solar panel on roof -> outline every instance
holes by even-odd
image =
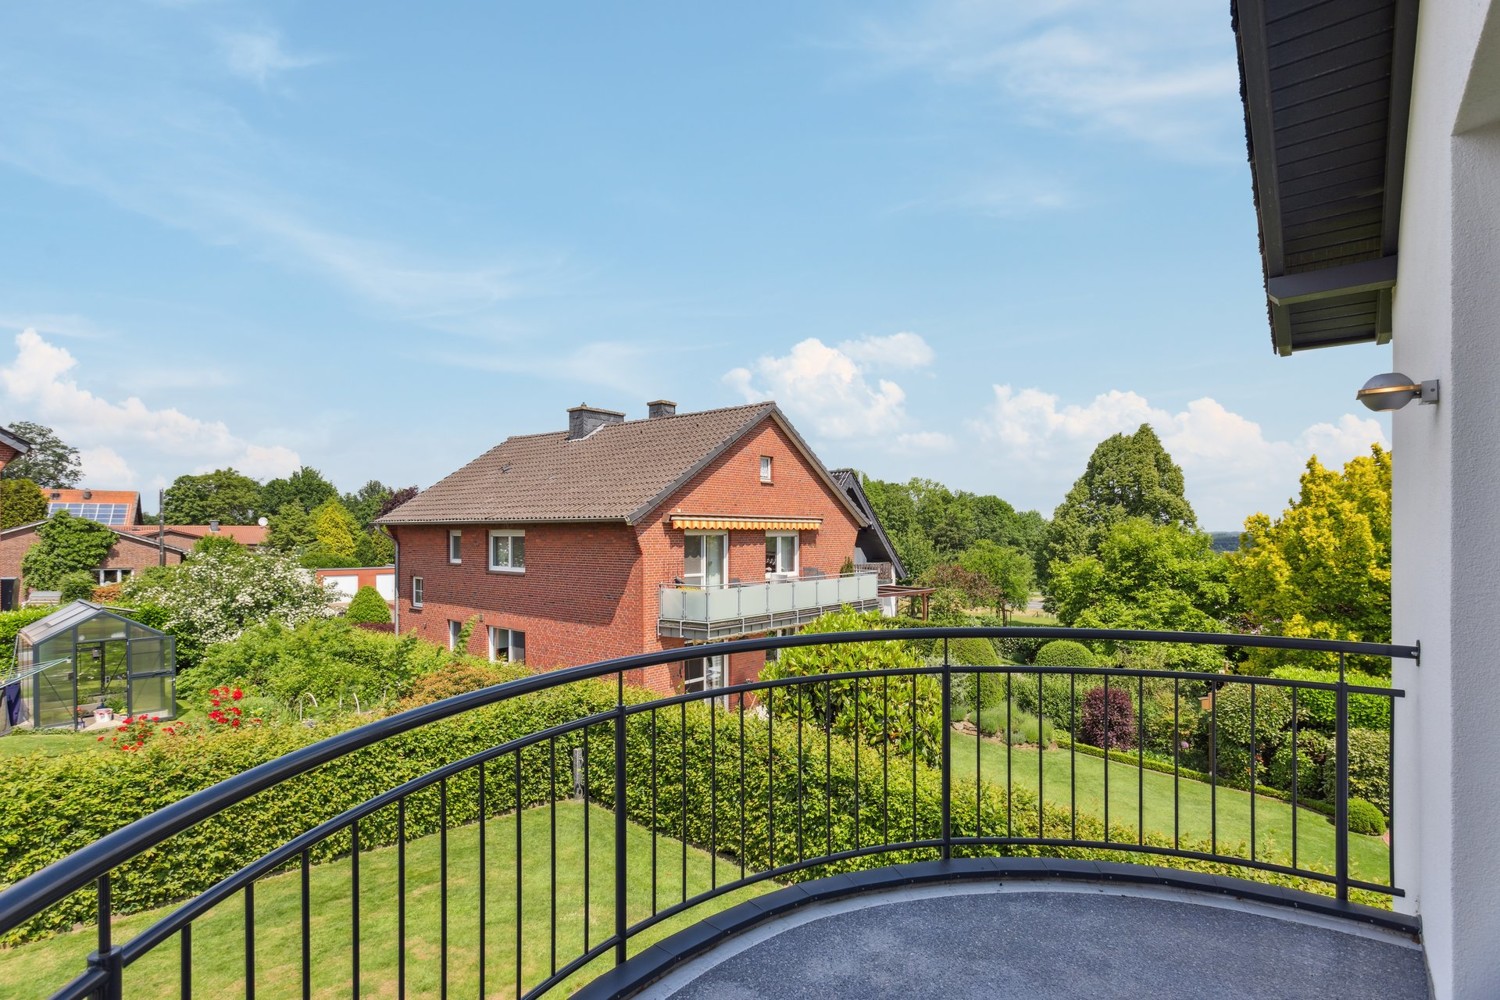
[[[51,502],[48,511],[49,516],[63,510],[71,515],[91,520],[108,525],[126,525],[128,505],[123,504]]]

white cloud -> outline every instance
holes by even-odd
[[[305,54],[293,54],[285,49],[277,32],[270,30],[227,32],[220,39],[228,69],[235,75],[251,81],[264,88],[273,77],[290,70],[308,67],[325,61],[324,57]]]
[[[894,449],[898,452],[911,455],[920,455],[938,452],[951,452],[956,446],[954,439],[946,433],[929,431],[898,434],[894,441]]]
[[[734,368],[722,380],[749,400],[775,399],[794,419],[806,423],[817,436],[834,439],[868,438],[908,430],[911,423],[905,409],[906,392],[894,381],[871,377],[871,369],[923,367],[933,361],[933,351],[919,335],[904,332],[882,337],[869,336],[831,347],[812,337],[795,344],[785,356],[762,356],[750,367]]]
[[[944,83],[984,87],[1003,107],[1038,124],[1120,134],[1194,156],[1233,138],[1238,79],[1231,38],[1217,7],[1164,0],[1042,0],[1034,3],[981,3],[974,0],[929,0],[902,18],[867,18],[855,29],[855,43],[891,70],[922,72]]]
[[[1308,457],[1316,453],[1325,465],[1338,466],[1377,443],[1389,447],[1381,421],[1345,413],[1336,423],[1318,423],[1287,440],[1268,439],[1260,425],[1208,398],[1196,399],[1176,413],[1152,405],[1134,392],[1111,391],[1083,404],[1063,404],[1058,396],[1031,387],[1017,391],[1008,385],[995,385],[992,403],[975,429],[991,455],[1007,468],[1024,474],[1016,478],[1017,493],[1030,490],[1024,503],[1044,507],[1055,505],[1080,472],[1097,442],[1113,434],[1134,431],[1142,422],[1151,424],[1176,462],[1184,469],[1190,499],[1203,527],[1226,530],[1236,527],[1254,510],[1278,513],[1297,489],[1297,479]]]
[[[80,385],[73,373],[79,363],[68,350],[43,339],[33,328],[16,335],[17,354],[13,360],[0,366],[0,394],[8,411],[53,427],[63,439],[79,448],[90,485],[101,487],[134,485],[136,464],[164,467],[175,474],[231,466],[256,477],[287,475],[301,465],[299,455],[288,447],[251,442],[233,434],[223,422],[200,420],[174,408],[154,409],[134,395],[117,401],[101,397]],[[106,477],[126,477],[126,483],[104,481]]]
[[[885,336],[867,336],[859,339],[840,342],[838,350],[856,362],[871,367],[910,368],[929,366],[935,358],[933,350],[920,335],[909,332],[900,332]]]

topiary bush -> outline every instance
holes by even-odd
[[[1079,731],[1081,741],[1103,749],[1133,749],[1137,743],[1136,717],[1130,693],[1121,687],[1098,686],[1088,691],[1083,700]]]
[[[374,587],[368,585],[360,587],[350,602],[344,617],[351,623],[385,623],[391,621],[390,609],[387,603]]]
[[[1005,696],[1006,674],[990,672],[973,673],[956,671],[952,673],[953,698],[961,706],[990,705],[1003,700]],[[956,666],[1000,666],[1001,661],[993,643],[982,637],[969,636],[949,640],[948,647],[949,662]],[[937,642],[936,651],[941,658],[942,642]],[[977,697],[975,686],[977,677],[978,682]]]
[[[1386,829],[1386,820],[1384,814],[1372,803],[1362,798],[1353,797],[1348,802],[1347,815],[1348,829],[1350,833],[1366,835],[1381,835]]]
[[[1034,665],[1038,666],[1053,667],[1071,666],[1076,667],[1092,667],[1098,663],[1094,655],[1084,644],[1071,640],[1053,640],[1040,647],[1035,656]]]

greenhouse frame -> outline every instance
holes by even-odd
[[[107,708],[124,717],[145,714],[165,718],[172,716],[175,703],[175,638],[89,601],[77,601],[23,628],[16,637],[14,671],[0,682],[7,687],[18,682],[26,711],[21,714],[37,729],[85,728],[94,722],[96,709]]]

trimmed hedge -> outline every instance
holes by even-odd
[[[351,600],[345,614],[345,619],[354,624],[369,623],[383,623],[391,621],[390,609],[386,601],[373,586],[360,586]]]
[[[1393,698],[1380,695],[1355,693],[1349,696],[1348,712],[1350,727],[1390,731]],[[1317,689],[1303,689],[1298,692],[1299,723],[1314,726],[1329,733],[1335,732],[1336,723],[1336,692]],[[1271,677],[1319,683],[1337,683],[1338,671],[1296,667],[1278,667],[1271,672]],[[1389,678],[1348,670],[1345,675],[1347,683],[1353,686],[1385,688],[1390,686]]]
[[[1035,666],[1056,667],[1093,667],[1098,663],[1095,655],[1082,643],[1071,640],[1053,640],[1040,647],[1033,662]]]
[[[809,856],[879,843],[888,828],[890,839],[937,839],[941,834],[941,772],[905,757],[884,770],[882,751],[780,719],[773,726],[751,714],[740,718],[703,705],[632,714],[627,729],[628,817],[761,870]],[[215,816],[126,864],[111,879],[117,913],[136,912],[188,897],[327,818],[450,761],[562,723],[607,710],[615,704],[615,685],[595,680],[512,700],[414,731],[337,760]],[[13,782],[0,843],[0,880],[8,885],[141,816],[246,769],[330,735],[337,726],[248,729],[196,739],[156,739],[134,754],[82,754],[35,762]],[[1046,804],[1024,789],[1008,798],[999,786],[955,779],[952,791],[953,834],[998,836],[1010,805],[1015,835],[1066,838],[1106,839],[1100,819]],[[509,758],[490,765],[486,799],[493,814],[548,801],[555,746],[559,788],[569,788],[569,760],[582,735],[576,732],[524,752],[518,791]],[[1122,850],[1014,846],[1010,854],[1128,861],[1246,877],[1238,866]],[[94,903],[91,887],[68,898],[7,938],[13,942],[90,921]],[[611,723],[590,729],[587,780],[594,801],[613,806]],[[477,773],[470,771],[447,780],[448,823],[457,826],[478,819]],[[791,874],[790,881],[936,856],[930,848],[850,859]],[[408,837],[421,837],[439,829],[436,788],[412,796],[407,803]],[[395,842],[395,810],[388,809],[361,822],[361,844],[370,848]],[[348,854],[350,838],[340,834],[312,850],[319,863]],[[1254,873],[1259,880],[1314,891],[1328,891],[1322,883],[1269,873]],[[1113,826],[1108,838],[1134,843],[1136,831]],[[1170,848],[1171,837],[1147,832],[1147,845]],[[637,704],[653,695],[627,688],[627,702]],[[992,850],[954,848],[957,856],[983,856]],[[1183,849],[1209,851],[1208,843],[1183,841]],[[1221,843],[1221,851],[1245,854],[1245,848]],[[1379,904],[1383,897],[1365,893],[1360,900]],[[678,766],[656,767],[663,755]]]
[[[1385,817],[1378,808],[1365,799],[1354,797],[1349,800],[1347,815],[1349,833],[1368,835],[1381,835],[1386,827]]]
[[[7,670],[15,665],[15,638],[23,628],[57,610],[55,607],[32,607],[0,612],[0,671]]]

